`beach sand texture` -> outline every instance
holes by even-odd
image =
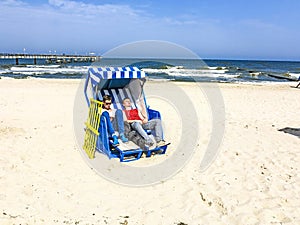
[[[300,89],[292,88],[290,83],[272,85],[262,84],[218,84],[224,99],[225,109],[225,130],[223,140],[217,158],[207,170],[200,172],[199,165],[210,137],[211,127],[211,113],[204,95],[195,83],[175,83],[190,96],[196,108],[200,134],[194,154],[186,166],[170,179],[155,185],[144,187],[129,187],[110,182],[99,175],[86,164],[78,148],[73,129],[73,104],[80,80],[12,79],[0,79],[0,224],[136,224],[249,224],[300,224],[300,93]],[[133,163],[134,166],[141,166],[162,161],[171,154],[178,142],[176,137],[180,124],[173,127],[165,127],[166,139],[172,142],[166,154],[149,158],[143,158]],[[161,110],[165,120],[177,120],[176,113],[165,114],[169,109],[160,104]],[[159,83],[147,82],[147,88],[153,88]],[[203,84],[209,88],[213,84]]]

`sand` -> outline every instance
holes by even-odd
[[[74,134],[73,115],[74,101],[80,80],[63,80],[29,79],[19,80],[1,78],[0,86],[0,224],[146,224],[300,224],[300,112],[300,89],[293,88],[297,83],[269,84],[201,84],[200,88],[194,83],[176,83],[177,87],[187,94],[193,103],[196,113],[192,119],[198,122],[194,124],[199,132],[193,154],[174,176],[152,185],[141,187],[122,185],[104,178],[87,164]],[[165,138],[172,142],[166,154],[132,162],[131,167],[145,167],[158,164],[173,156],[179,143],[178,134],[183,125],[175,106],[165,104],[165,100],[157,100],[149,98],[150,105],[160,107],[164,119]],[[224,100],[224,132],[216,158],[205,170],[200,168],[200,164],[213,133],[212,111],[203,90],[212,90],[217,87]],[[164,83],[148,82],[145,89],[153,90]],[[216,122],[222,129],[222,121]]]

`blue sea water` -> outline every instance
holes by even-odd
[[[15,65],[15,59],[0,59],[0,77],[8,77],[22,79],[30,77],[45,78],[79,79],[86,75],[87,71],[90,66],[136,66],[145,71],[150,79],[160,79],[180,81],[194,81],[192,80],[207,82],[276,82],[297,81],[300,76],[300,62],[294,61],[273,61],[251,60],[226,60],[206,59],[202,60],[196,59],[114,59],[103,58],[98,62],[94,63],[86,62],[58,63],[47,64],[44,59],[37,59],[36,65],[33,64],[33,59],[19,59],[19,65]]]

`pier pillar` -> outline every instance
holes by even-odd
[[[34,65],[38,64],[37,63],[37,59],[35,57],[34,59]]]
[[[16,65],[19,65],[19,60],[20,59],[16,58]]]

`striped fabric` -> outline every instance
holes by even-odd
[[[104,68],[102,67],[98,68],[92,67],[90,68],[89,68],[88,72],[91,78],[92,83],[93,85],[97,85],[100,81],[102,79],[114,79],[133,78],[143,78],[146,76],[145,72],[144,72],[140,70],[136,67],[110,67]]]
[[[127,88],[122,88],[124,89],[118,88],[120,89],[113,89],[105,90],[101,90],[101,92],[98,92],[98,99],[100,99],[102,101],[104,95],[110,95],[112,98],[112,104],[111,108],[115,109],[119,109],[123,110],[122,102],[124,98],[129,98],[131,101],[132,105],[132,109],[135,109],[136,107],[134,103],[135,102],[131,95],[130,90]]]

